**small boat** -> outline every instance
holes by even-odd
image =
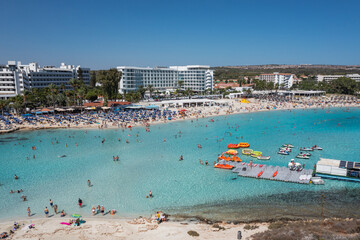
[[[269,160],[270,158],[270,156],[257,156],[257,159],[260,160]]]
[[[227,164],[215,164],[214,166],[215,168],[226,169],[233,169],[234,167],[234,166]]]
[[[314,150],[322,150],[324,149],[320,147],[315,145],[315,146],[311,148]]]
[[[285,151],[290,152],[293,150],[290,148],[282,147],[278,149],[280,150],[278,151]]]
[[[60,155],[62,156],[58,156],[58,158],[63,158],[68,156],[65,155]]]
[[[276,171],[275,173],[274,171],[273,177],[275,177],[278,173],[278,171]]]
[[[289,155],[289,152],[285,151],[279,151],[278,154],[283,155]]]
[[[313,148],[300,148],[300,151],[313,151]]]
[[[256,176],[259,177],[263,174],[263,171],[262,171]]]
[[[290,144],[283,144],[283,147],[294,148],[294,146]]]
[[[304,152],[300,152],[299,156],[300,155],[312,156],[311,155],[311,153],[307,152],[302,153]]]
[[[307,159],[309,159],[309,156],[303,154],[303,155],[300,154],[296,156],[296,158]]]

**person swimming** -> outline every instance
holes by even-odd
[[[182,161],[183,159],[183,155],[181,155],[179,159],[179,161]]]
[[[14,178],[16,179],[14,180],[18,180],[19,179],[17,175],[15,174]]]

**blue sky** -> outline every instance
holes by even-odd
[[[244,0],[230,1],[224,0],[212,1],[186,0],[142,1],[138,0],[118,1],[87,1],[77,0],[73,1],[5,0],[0,3],[1,10],[0,19],[1,24],[0,37],[0,63],[5,63],[9,60],[17,60],[26,63],[35,61],[42,65],[58,65],[62,62],[97,69],[103,69],[122,65],[145,66],[203,64],[214,66],[267,64],[271,63],[286,64],[360,64],[360,0],[337,1],[309,0],[300,1],[296,0]]]

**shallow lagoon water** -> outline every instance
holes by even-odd
[[[11,133],[0,137],[0,162],[1,166],[0,183],[0,218],[13,219],[26,216],[26,208],[30,206],[35,217],[43,217],[43,210],[45,206],[49,207],[49,199],[53,200],[59,207],[69,213],[78,213],[84,216],[90,216],[92,205],[104,205],[106,209],[118,209],[118,217],[135,217],[141,215],[148,215],[158,210],[190,216],[200,216],[245,220],[256,220],[289,217],[313,217],[318,215],[319,200],[322,193],[328,196],[326,215],[331,216],[359,216],[359,194],[360,184],[340,181],[326,180],[324,186],[305,185],[238,177],[232,172],[198,164],[199,159],[208,160],[211,166],[220,153],[226,150],[228,143],[249,142],[252,149],[261,151],[272,158],[266,164],[285,166],[302,146],[312,146],[316,144],[324,148],[324,151],[315,151],[309,160],[296,160],[310,168],[322,157],[346,160],[360,161],[360,110],[356,108],[323,109],[263,112],[214,117],[214,122],[204,119],[173,122],[166,124],[152,125],[150,134],[142,127],[136,127],[132,131],[119,129],[93,130],[47,130]],[[285,143],[290,143],[297,147],[290,156],[276,155],[278,147]],[[11,189],[16,190],[22,188],[28,199],[27,203],[20,200],[21,194],[8,194]],[[76,205],[79,197],[83,200],[85,206],[81,209]],[[249,162],[253,158],[240,155],[244,162]],[[153,193],[155,198],[146,198],[150,189]],[[90,189],[86,183],[89,178],[94,185]],[[120,162],[113,162],[112,157],[118,155]],[[184,161],[178,161],[180,155],[184,156]],[[14,174],[19,176],[20,180],[14,180]],[[202,144],[202,149],[197,148],[197,144]],[[36,146],[36,151],[31,150],[31,146]],[[106,139],[105,144],[101,143],[102,138]],[[129,139],[130,143],[126,144],[125,139]],[[62,154],[68,157],[59,158]]]

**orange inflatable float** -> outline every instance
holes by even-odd
[[[244,148],[248,148],[250,146],[249,143],[242,142],[238,144],[240,146],[238,147]]]
[[[217,168],[226,169],[230,169],[234,168],[234,166],[227,164],[215,164],[214,167]]]
[[[228,144],[228,148],[231,149],[244,148],[248,148],[250,146],[249,143],[242,142],[238,144],[231,144],[233,143]]]
[[[241,162],[242,160],[237,156],[233,156],[232,158],[231,156],[231,160],[237,162]]]

